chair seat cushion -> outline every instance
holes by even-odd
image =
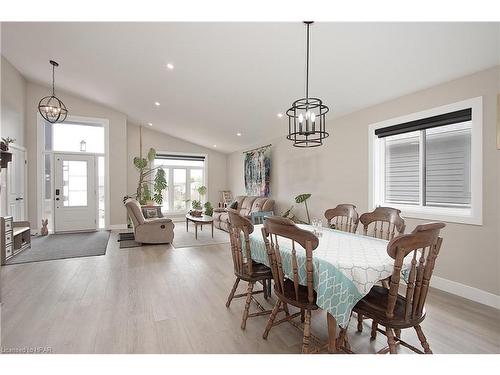
[[[316,291],[313,291],[313,302],[309,304],[308,295],[308,291],[307,286],[299,285],[298,290],[298,301],[296,298],[295,289],[293,281],[289,279],[285,279],[284,286],[283,294],[279,293],[275,285],[275,293],[285,302],[297,307],[302,308],[307,308],[313,310],[319,308],[316,304],[317,295]]]
[[[243,266],[244,273],[241,275],[237,275],[240,277],[245,280],[250,279],[256,279],[260,280],[265,279],[272,278],[272,273],[271,269],[267,266],[261,263],[256,262],[252,260],[252,272],[253,273],[249,274],[246,272],[247,268],[247,263],[244,263]]]
[[[388,303],[389,294],[389,290],[381,286],[374,286],[367,295],[360,300],[352,310],[374,320],[380,324],[386,327],[402,328],[411,327],[423,321],[425,317],[425,308],[422,313],[413,318],[405,319],[405,312],[406,298],[398,294],[394,310],[394,315],[391,319],[386,316],[386,311]]]

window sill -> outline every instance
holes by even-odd
[[[472,225],[482,225],[482,218],[478,215],[474,215],[473,209],[454,208],[432,207],[417,207],[413,206],[389,203],[381,203],[380,206],[389,207],[393,207],[401,210],[401,215],[404,217],[409,218],[439,221]]]

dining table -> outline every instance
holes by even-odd
[[[336,351],[336,344],[337,326],[346,329],[349,323],[352,310],[356,303],[364,297],[376,283],[387,278],[392,275],[393,271],[394,260],[387,253],[387,240],[370,237],[364,235],[345,232],[329,228],[320,228],[318,237],[319,241],[318,247],[313,251],[313,286],[317,294],[316,305],[327,312],[328,334],[328,350],[332,353]],[[267,251],[261,229],[262,225],[255,225],[254,230],[249,236],[252,259],[256,261],[270,266]],[[306,261],[305,250],[297,244],[296,249],[299,281],[300,285],[307,285],[306,278]],[[289,258],[286,253],[291,254],[292,242],[289,238],[278,237],[281,255],[284,259]],[[286,277],[293,278],[291,262],[284,262],[283,266]],[[315,228],[311,225],[297,224],[299,228],[313,232]]]

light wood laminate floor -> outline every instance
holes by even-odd
[[[297,329],[286,323],[273,328],[267,341],[261,338],[268,317],[250,318],[244,332],[240,328],[244,299],[235,299],[229,309],[224,306],[234,279],[229,244],[176,249],[168,245],[119,249],[114,232],[110,239],[106,255],[102,256],[6,266],[1,268],[1,280],[3,308],[1,319],[2,348],[50,347],[53,353],[300,353],[302,337]],[[500,353],[500,314],[498,310],[432,289],[428,299],[427,309],[428,315],[422,325],[434,353]],[[356,323],[352,318],[349,334],[351,345],[355,352],[372,353],[385,346],[385,337],[380,334],[375,342],[369,339],[369,321],[365,321],[364,333],[358,334],[355,329]],[[327,339],[326,313],[319,311],[312,316],[313,333],[323,340]],[[413,330],[405,330],[402,337],[418,347],[418,341]],[[246,285],[242,281],[239,290],[243,291]],[[407,353],[407,349],[400,347],[399,352]]]

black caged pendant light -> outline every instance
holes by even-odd
[[[297,100],[293,102],[292,107],[288,109],[286,113],[289,121],[289,126],[287,138],[293,142],[293,146],[298,147],[314,147],[321,146],[325,138],[329,136],[325,129],[326,121],[326,113],[330,110],[327,106],[323,104],[322,99],[309,97],[309,29],[313,21],[304,21],[306,28],[306,88],[305,97]]]
[[[42,98],[39,103],[38,108],[39,112],[43,118],[47,121],[51,123],[57,123],[62,122],[66,119],[68,112],[67,108],[61,100],[55,96],[55,84],[54,73],[55,67],[60,66],[56,61],[50,60],[49,62],[52,66],[52,95]]]

